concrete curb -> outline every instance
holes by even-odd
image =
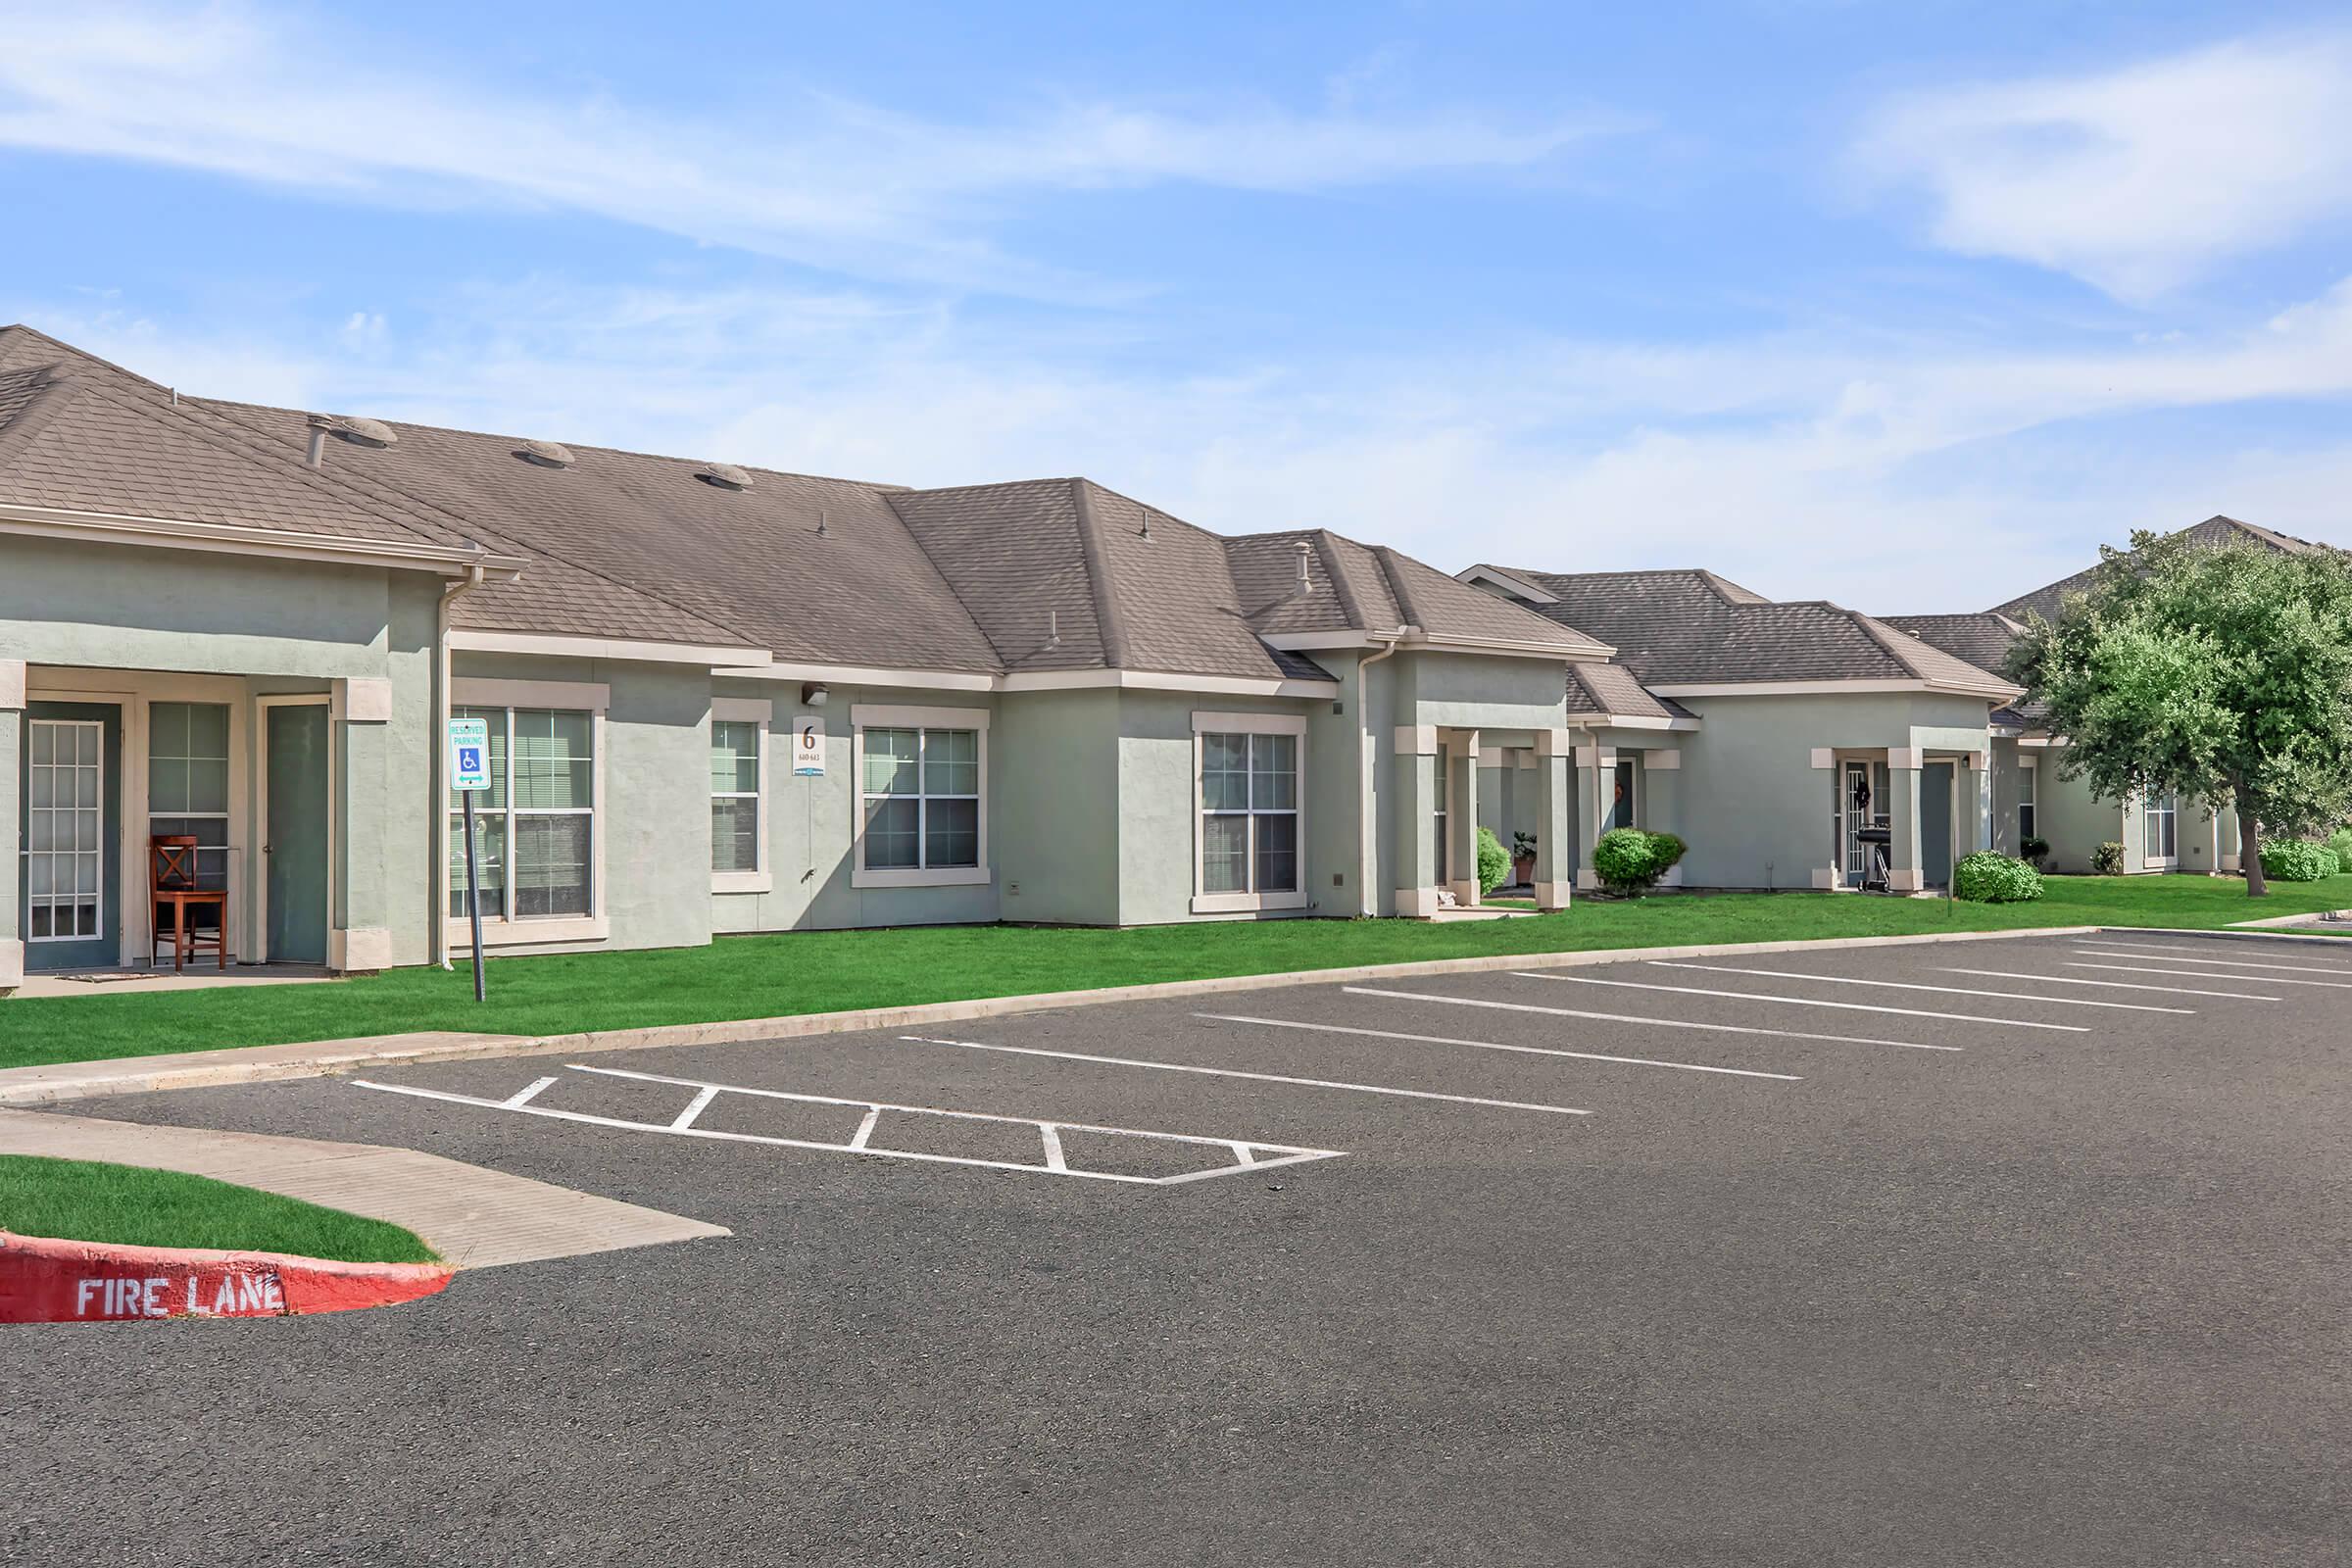
[[[365,1066],[376,1068],[441,1061],[753,1042],[877,1029],[917,1027],[1074,1006],[1207,996],[1299,984],[1326,984],[1534,968],[1576,967],[1652,959],[1753,955],[2091,934],[2111,928],[2082,926],[1506,955],[1224,977],[829,1012],[545,1036],[429,1033],[180,1054],[0,1070],[0,1106],[31,1106],[88,1098],[329,1075]]]
[[[0,1231],[0,1323],[153,1320],[185,1317],[258,1317],[342,1311],[395,1304],[439,1293],[455,1272],[445,1264],[347,1262],[270,1252],[145,1247],[20,1236]]]
[[[2230,929],[2239,931],[2289,928],[2307,925],[2316,925],[2324,921],[2339,921],[2352,920],[2352,909],[2338,909],[2236,922],[2231,922]]]

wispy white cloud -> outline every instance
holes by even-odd
[[[2109,71],[1914,92],[1891,100],[1869,122],[1853,155],[1868,177],[1923,190],[1931,204],[1934,241],[1961,253],[2016,259],[2079,275],[2122,299],[2142,303],[2200,277],[2221,262],[2273,249],[2321,220],[2352,213],[2352,37],[2337,33],[2242,40]]]
[[[27,311],[69,339],[195,391],[920,485],[1084,471],[1207,525],[1238,532],[1316,523],[1396,545],[1452,568],[1479,558],[1566,568],[1705,564],[1777,597],[1832,597],[1886,612],[1979,608],[2074,569],[2132,525],[2178,526],[2220,511],[2352,544],[2341,507],[2352,443],[2281,451],[2224,418],[2198,437],[2155,443],[2129,433],[2133,416],[2352,395],[2352,279],[2310,303],[2232,332],[2069,351],[1993,354],[1915,339],[1756,338],[1683,349],[1580,341],[1285,364],[1235,362],[1187,376],[1118,369],[1089,337],[1025,326],[1018,335],[856,293],[583,288],[538,279],[451,299],[362,349],[330,318],[308,343],[289,346],[242,335],[189,336],[108,306]]]
[[[535,97],[474,78],[457,58],[403,68],[371,63],[342,26],[234,4],[197,10],[88,6],[13,8],[0,15],[0,145],[185,167],[362,201],[492,203],[573,210],[808,264],[1022,293],[1066,294],[1088,286],[1050,266],[1004,253],[990,237],[994,220],[1027,196],[1175,183],[1300,193],[1462,171],[1527,168],[1621,122],[1589,115],[1512,125],[1474,108],[1368,116],[1339,97],[1307,114],[1257,101],[1163,106],[1044,96],[1023,116],[999,123],[950,123],[812,92],[779,95],[768,118],[698,122],[606,99]]]

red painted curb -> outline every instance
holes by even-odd
[[[268,1252],[158,1248],[25,1237],[0,1231],[0,1322],[121,1321],[184,1317],[251,1317],[339,1311],[394,1304],[441,1292],[455,1272],[447,1265],[345,1262]]]

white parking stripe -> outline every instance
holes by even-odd
[[[2192,1015],[2196,1009],[2072,998],[2046,998],[2026,994],[1789,971],[1756,969],[1668,960],[1649,960],[1652,966],[1875,987],[2074,1005]]]
[[[556,1076],[544,1076],[537,1079],[523,1089],[500,1102],[503,1108],[518,1108],[526,1104],[538,1095],[559,1081]]]
[[[2142,965],[2069,961],[2067,967],[2165,975],[2177,974],[2180,977],[2276,985],[2281,984],[2337,989],[2352,989],[2352,981],[2336,982],[2290,978],[2272,974],[2245,976],[2204,971],[2164,968]]]
[[[1568,1017],[1652,1024],[1665,1027],[1700,1028],[1726,1032],[1750,1033],[1793,1039],[1892,1047],[1927,1051],[1957,1052],[1964,1048],[1861,1037],[1852,1037],[1718,1024],[1704,1024],[1674,1020],[1620,1015],[1488,999],[1396,991],[1348,986],[1342,988],[1346,993]]]
[[[2087,1033],[2089,1027],[1972,1015],[1964,1015],[1864,1004],[1832,1002],[1768,994],[1740,993],[1579,976],[1511,971],[1516,977],[1642,990],[1850,1010],[2061,1032]]]
[[[1182,1064],[930,1037],[901,1036],[902,1041],[1101,1064],[1240,1079],[1508,1109],[1580,1116],[1594,1114],[1589,1109],[1371,1085]]]
[[[2105,948],[2094,948],[2087,944],[2077,943],[2077,951],[2101,953],[2106,956],[2180,955],[2190,956],[2194,961],[2218,967],[2272,969],[2323,973],[2352,973],[2352,969],[2340,965],[2268,962],[2218,957],[2198,950],[2127,943],[2114,943]]]
[[[1403,1033],[1372,1029],[1243,1015],[1197,1013],[1198,1018],[1299,1030],[1420,1043],[1459,1046],[1502,1052],[1794,1082],[1803,1081],[1796,1075],[1581,1052]],[[1781,1032],[1763,1029],[1738,1029],[1741,1033],[1775,1034]]]
[[[691,1128],[719,1093],[718,1087],[713,1085],[702,1088],[669,1125],[674,1132]]]
[[[1946,966],[1945,972],[1977,976],[2035,981],[2054,984],[2130,990],[2148,993],[2206,997],[2230,1000],[2273,1002],[2280,999],[2255,995],[2218,992],[2189,988],[2151,985],[2008,971],[1995,971]],[[2243,983],[2259,983],[2255,977],[2244,977]]]

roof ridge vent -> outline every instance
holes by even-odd
[[[749,491],[756,484],[753,475],[743,467],[731,464],[713,463],[707,466],[695,475],[704,482],[715,487],[737,492]]]
[[[532,439],[525,440],[515,454],[520,460],[538,466],[555,469],[570,468],[576,461],[574,455],[566,446],[551,441]]]

